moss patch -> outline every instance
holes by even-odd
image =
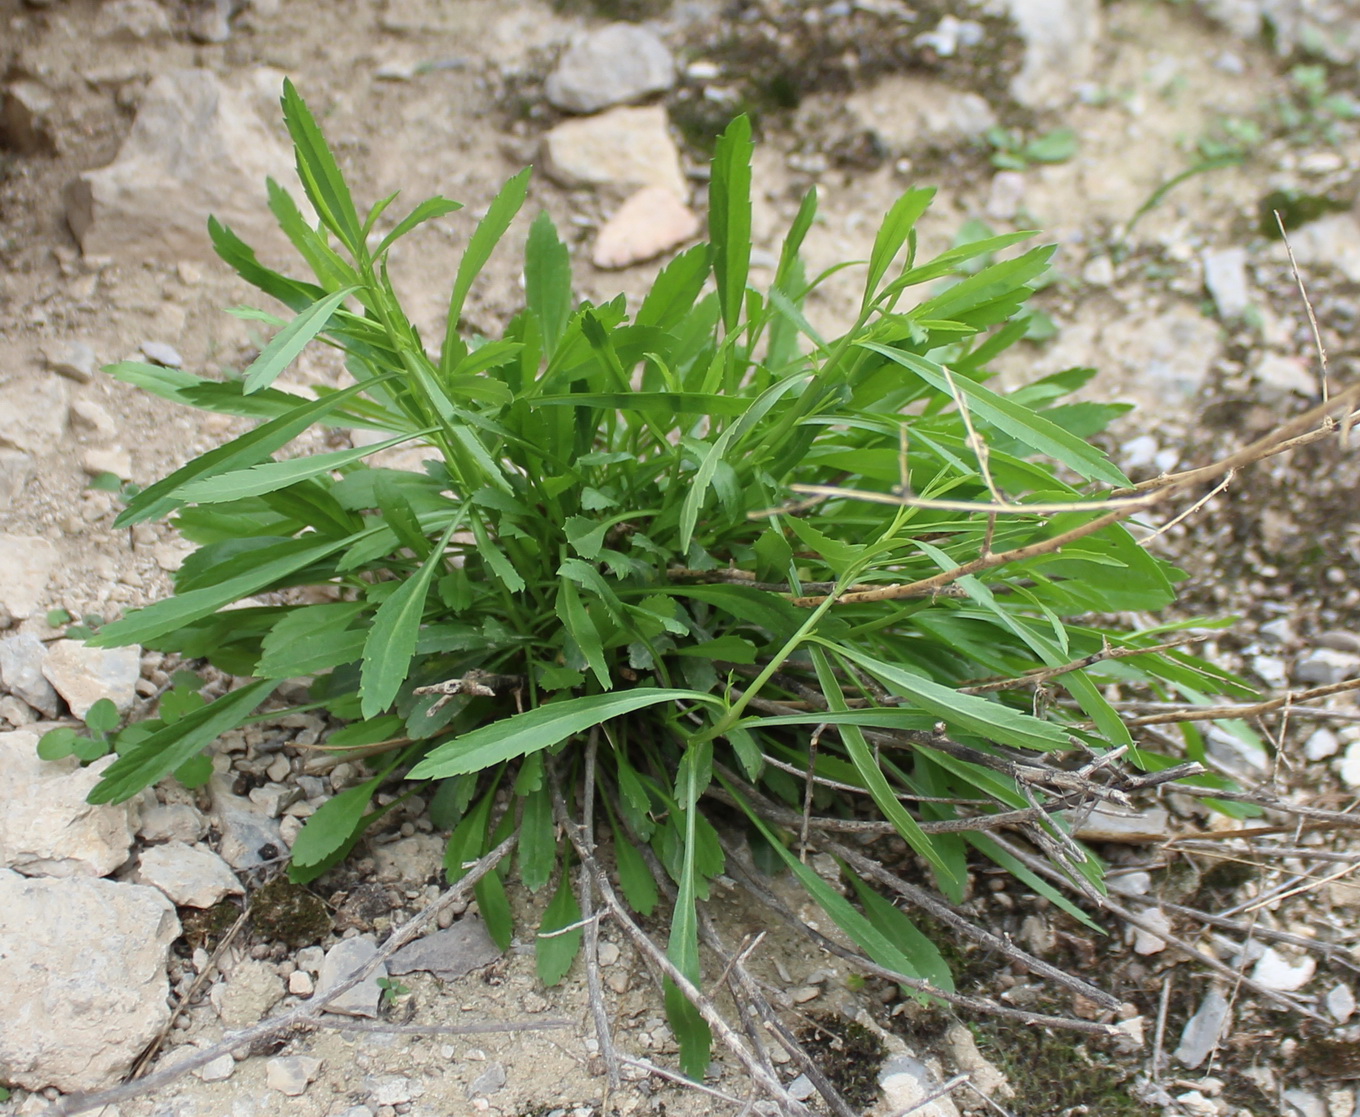
[[[869,1106],[878,1099],[877,1075],[887,1051],[878,1036],[863,1026],[836,1016],[826,1014],[816,1016],[797,1033],[798,1038],[823,1072],[850,1105],[857,1109]]]
[[[281,941],[293,949],[317,943],[331,928],[332,921],[325,903],[305,888],[280,875],[254,893],[251,899],[253,926],[260,938],[271,941]]]

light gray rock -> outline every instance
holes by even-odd
[[[1012,81],[1011,94],[1021,104],[1032,109],[1053,109],[1069,104],[1075,99],[1078,84],[1092,71],[1103,23],[1099,0],[1004,0],[1004,5],[1025,45],[1021,68]]]
[[[154,803],[143,808],[141,823],[137,832],[138,836],[148,842],[177,841],[192,844],[205,835],[208,828],[206,819],[198,809],[189,803]]]
[[[0,813],[0,864],[31,876],[70,877],[104,877],[127,861],[137,821],[132,803],[92,805],[85,798],[115,758],[107,756],[83,769],[74,757],[45,762],[36,753],[39,735],[26,729],[0,734],[0,788],[4,788],[5,808]]]
[[[99,363],[94,349],[87,343],[75,340],[62,340],[53,342],[43,347],[42,354],[47,367],[51,370],[72,380],[82,383],[89,383],[94,379]]]
[[[0,684],[29,705],[49,718],[56,716],[58,709],[58,695],[42,671],[47,653],[47,647],[31,633],[19,633],[0,639]]]
[[[1281,992],[1295,992],[1308,983],[1317,968],[1313,956],[1302,954],[1295,960],[1291,960],[1269,945],[1263,951],[1252,972],[1253,979],[1265,987]]]
[[[266,1082],[269,1087],[291,1097],[301,1096],[307,1087],[319,1075],[323,1062],[315,1057],[295,1055],[270,1058],[266,1065]]]
[[[1325,997],[1324,1002],[1329,1013],[1341,1024],[1346,1024],[1356,1010],[1356,1000],[1350,987],[1344,983],[1340,983],[1329,990]]]
[[[64,378],[44,375],[17,378],[0,384],[0,447],[6,447],[38,455],[42,455],[56,448],[66,432],[68,385]]]
[[[1328,648],[1313,648],[1300,657],[1294,664],[1294,677],[1300,682],[1318,685],[1330,685],[1360,675],[1360,655]]]
[[[46,540],[35,536],[0,533],[0,607],[15,619],[25,619],[38,611],[43,601],[43,596],[58,556],[56,548]],[[0,402],[0,416],[4,405]]]
[[[171,345],[164,342],[151,340],[140,343],[140,349],[144,356],[153,363],[170,368],[181,368],[184,362],[181,353]]]
[[[1340,742],[1336,735],[1329,729],[1325,727],[1319,727],[1305,740],[1304,751],[1306,759],[1313,761],[1323,760],[1336,754],[1340,748]]]
[[[51,116],[56,104],[55,99],[47,89],[37,82],[22,80],[8,84],[0,95],[0,145],[22,155],[43,155],[56,153],[56,134],[51,122]]]
[[[493,1094],[505,1086],[507,1079],[507,1073],[503,1064],[493,1061],[467,1086],[467,1094],[468,1098]]]
[[[445,930],[429,933],[401,948],[387,961],[389,972],[398,975],[419,971],[429,972],[446,981],[454,980],[495,961],[502,953],[491,938],[482,920],[474,916],[466,916]]]
[[[786,1088],[790,1096],[799,1101],[805,1101],[811,1098],[815,1092],[815,1088],[806,1074],[800,1074],[787,1084]]]
[[[262,961],[247,959],[234,965],[224,981],[213,986],[209,998],[223,1023],[229,1030],[248,1027],[262,1020],[285,993],[284,983],[272,965]]]
[[[628,103],[671,88],[675,81],[675,65],[670,51],[654,32],[637,24],[617,22],[586,32],[573,40],[544,84],[546,97],[555,107],[574,113],[591,113],[614,106]]]
[[[236,1060],[229,1054],[224,1054],[196,1069],[193,1073],[201,1080],[208,1083],[223,1081],[231,1077],[236,1067]]]
[[[676,146],[669,133],[666,111],[660,107],[616,108],[592,117],[563,121],[544,136],[544,164],[548,175],[567,187],[608,186],[627,193],[648,185],[665,187],[682,199],[688,193]]]
[[[55,880],[26,878],[5,869],[0,871],[0,1003],[4,1004],[4,1026],[0,1028],[0,1079],[33,1091],[53,1086],[65,1092],[94,1090],[117,1084],[137,1056],[168,1021],[166,962],[170,945],[181,932],[172,904],[158,891],[133,884],[87,879]]]
[[[1360,220],[1350,212],[1342,212],[1327,215],[1289,231],[1290,244],[1299,265],[1305,269],[1335,268],[1352,282],[1360,282]]]
[[[1251,364],[1251,373],[1258,386],[1258,393],[1263,400],[1274,403],[1288,402],[1293,396],[1313,397],[1320,394],[1320,380],[1309,359],[1299,355],[1261,352]]]
[[[7,727],[24,728],[31,725],[39,719],[39,714],[26,703],[12,695],[2,695],[0,699],[0,724],[0,731]]]
[[[167,12],[153,0],[107,0],[99,10],[95,30],[103,37],[126,40],[144,40],[170,34],[171,28]]]
[[[297,194],[290,155],[257,114],[254,94],[228,87],[207,70],[173,70],[155,77],[144,93],[130,134],[112,165],[80,175],[67,192],[67,220],[86,255],[129,256],[139,261],[149,258],[168,263],[214,257],[205,226],[209,215],[217,217],[253,246],[279,245],[279,232],[263,202],[266,177],[272,177]]]
[[[1192,1069],[1198,1068],[1216,1047],[1221,1036],[1225,1035],[1229,1026],[1230,1012],[1229,1002],[1219,990],[1211,989],[1205,996],[1199,1008],[1186,1024],[1174,1056],[1183,1065]]]
[[[445,842],[439,835],[418,833],[376,847],[373,851],[376,878],[389,882],[402,882],[409,886],[418,883],[425,883],[442,872]],[[311,777],[301,777],[297,780],[300,784]]]
[[[70,406],[70,419],[73,424],[108,439],[118,433],[118,425],[107,409],[95,401],[86,399],[75,399]]]
[[[140,853],[133,876],[136,882],[156,887],[166,894],[176,905],[200,908],[210,907],[228,895],[242,895],[244,890],[226,862],[216,853],[202,846],[192,846],[180,841],[172,841],[149,847]]]
[[[1004,1074],[997,1066],[986,1059],[978,1048],[974,1033],[962,1025],[954,1024],[949,1027],[945,1035],[945,1043],[950,1058],[959,1071],[969,1075],[972,1087],[985,1096],[991,1098],[1008,1099],[1014,1097],[1015,1091]]]
[[[55,642],[49,649],[43,664],[44,674],[59,694],[66,700],[75,716],[83,719],[95,702],[108,697],[122,713],[130,709],[136,697],[135,686],[140,677],[140,647],[96,648],[79,641],[63,639]]]
[[[1089,812],[1080,812],[1074,816],[1074,836],[1083,841],[1113,842],[1127,844],[1141,844],[1165,841],[1173,836],[1170,813],[1161,808],[1150,808],[1136,812],[1126,812],[1113,809],[1098,808]]]
[[[940,81],[915,75],[891,74],[846,97],[846,107],[861,126],[874,132],[885,146],[898,154],[921,147],[953,147],[975,141],[998,122],[990,105],[979,94],[959,90]]]
[[[257,867],[287,851],[277,822],[249,800],[231,793],[231,780],[221,772],[211,778],[209,785],[213,803],[213,809],[221,834],[219,853],[237,871]]]
[[[948,1095],[921,1104],[923,1099],[937,1090],[940,1084],[928,1067],[920,1060],[908,1055],[896,1055],[886,1060],[877,1078],[884,1095],[885,1110],[892,1114],[906,1109],[922,1117],[959,1117],[958,1109]]]
[[[395,1106],[409,1103],[421,1092],[408,1076],[396,1074],[365,1076],[363,1084],[369,1093],[370,1098],[377,1106]]]
[[[1282,1094],[1283,1100],[1294,1112],[1290,1116],[1296,1114],[1300,1117],[1328,1117],[1328,1107],[1322,1098],[1317,1094],[1308,1090],[1295,1087],[1285,1089]]]
[[[1221,319],[1229,319],[1241,316],[1252,305],[1246,270],[1247,256],[1245,248],[1235,246],[1227,248],[1206,250],[1201,257],[1206,287]]]
[[[124,481],[132,478],[132,467],[131,456],[126,449],[116,448],[89,448],[82,453],[80,460],[81,467],[86,474],[92,477],[111,475]]]
[[[0,448],[0,512],[11,506],[35,475],[36,467],[31,455],[23,451],[10,448]]]
[[[326,953],[317,982],[317,996],[323,996],[368,962],[377,952],[377,947],[369,937],[359,937],[341,940]],[[376,1017],[382,992],[377,980],[388,977],[387,965],[381,964],[362,981],[326,1006],[324,1011],[348,1016]]]

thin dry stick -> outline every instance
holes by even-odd
[[[1328,366],[1327,357],[1314,309],[1308,295],[1280,213],[1277,209],[1273,213],[1288,255],[1292,272],[1308,317],[1320,363],[1321,398],[1325,402],[1329,399]]]
[[[579,900],[583,917],[587,922],[583,942],[589,1000],[601,1055],[605,1062],[609,1090],[618,1090],[622,1080],[604,998],[598,959],[599,930],[594,908],[594,883],[588,868],[582,863],[578,877]],[[582,799],[582,827],[584,840],[594,849],[594,800],[599,731],[597,726],[590,733],[585,750]]]
[[[1272,794],[1258,792],[1252,793],[1230,791],[1223,789],[1213,789],[1178,783],[1174,783],[1167,786],[1178,793],[1192,796],[1250,803],[1268,810],[1312,820],[1334,827],[1360,827],[1360,814],[1322,809],[1288,802]]]
[[[638,1060],[625,1056],[620,1056],[620,1064],[643,1070],[653,1075],[738,1106],[744,1105],[743,1101],[726,1093],[669,1071],[652,1063]]]
[[[1014,677],[990,680],[977,684],[957,688],[960,693],[978,694],[1039,684],[1068,673],[1107,661],[1147,654],[1153,654],[1177,648],[1196,641],[1200,637],[1190,636],[1160,644],[1139,648],[1106,646],[1099,651],[1055,667],[1038,668]]]
[[[471,1035],[495,1033],[513,1033],[574,1027],[574,1021],[553,1018],[531,1021],[487,1022],[467,1025],[404,1025],[375,1021],[318,1018],[311,1026],[318,1029],[381,1034],[395,1034],[424,1036],[453,1035]]]
[[[1128,719],[1125,724],[1131,727],[1209,720],[1238,719],[1252,717],[1284,707],[1292,707],[1299,701],[1306,701],[1339,693],[1360,690],[1360,679],[1352,679],[1303,691],[1291,691],[1262,702],[1209,707],[1189,705],[1177,706],[1162,712]],[[1081,728],[1091,728],[1093,723],[1082,723]]]
[[[920,1111],[928,1105],[951,1093],[959,1086],[969,1082],[969,1074],[959,1074],[952,1078],[908,1108],[895,1111],[892,1117],[907,1117]]]
[[[1106,896],[1101,901],[1103,907],[1127,922],[1164,942],[1208,968],[1231,980],[1240,982],[1259,996],[1271,1000],[1285,1008],[1322,1022],[1327,1022],[1325,1018],[1298,1001],[1241,975],[1234,969],[1213,956],[1199,950],[1183,939],[1142,918],[1134,912]],[[1020,860],[1036,873],[1046,876],[1065,887],[1072,888],[1072,882],[1051,867],[1043,858],[1035,857],[1014,843],[1000,836],[994,836],[993,841],[1004,850]]]
[[[1236,475],[1236,470],[1229,469],[1220,483],[1198,500],[1148,535],[1138,540],[1138,545],[1144,548],[1202,509],[1215,497],[1227,489]]]
[[[1317,953],[1330,961],[1360,972],[1360,963],[1355,962],[1347,949],[1332,943],[1322,942],[1299,935],[1257,926],[1254,930],[1255,937],[1271,942],[1279,942]],[[1182,915],[1211,926],[1244,934],[1250,926],[1246,923],[1167,901],[1160,901],[1159,906],[1168,913]]]
[[[465,875],[408,922],[393,930],[385,942],[371,958],[324,994],[315,995],[303,1004],[229,1036],[214,1046],[197,1051],[171,1067],[104,1091],[69,1095],[44,1111],[43,1117],[68,1117],[151,1093],[221,1056],[261,1042],[275,1039],[314,1027],[316,1019],[325,1007],[364,980],[381,964],[414,938],[443,910],[464,896],[514,848],[518,835],[513,834],[469,867]]]
[[[635,922],[617,895],[589,845],[580,833],[578,824],[569,816],[561,790],[554,773],[550,772],[554,813],[558,823],[570,840],[582,862],[591,872],[595,886],[620,928],[644,957],[665,975],[695,1008],[715,1034],[743,1065],[753,1081],[789,1113],[804,1117],[808,1115],[806,1107],[792,1097],[778,1080],[751,1053],[706,996],[671,961],[666,955]]]
[[[1165,1032],[1174,977],[1174,972],[1167,972],[1162,987],[1154,1035],[1154,1047],[1149,1078],[1155,1083],[1160,1081],[1162,1062],[1164,1051]]]

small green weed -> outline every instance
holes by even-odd
[[[1078,136],[1072,128],[1057,128],[1033,139],[1026,139],[1016,130],[993,126],[983,136],[993,150],[990,159],[992,165],[1000,169],[1023,170],[1034,164],[1054,164],[1068,161],[1076,155],[1080,147]]]
[[[734,809],[770,866],[790,870],[836,925],[881,967],[952,990],[941,951],[908,916],[843,866],[854,902],[813,872],[763,804],[802,805],[805,771],[819,779],[818,810],[877,810],[906,842],[944,897],[962,899],[971,855],[992,860],[1077,919],[1089,918],[1066,897],[963,823],[957,801],[974,813],[1019,810],[1067,793],[1015,780],[1008,757],[1102,756],[1114,748],[1145,770],[1174,762],[1136,747],[1104,688],[1145,686],[1161,696],[1247,692],[1239,683],[1178,650],[1157,650],[1166,630],[1126,633],[1088,618],[1156,610],[1172,602],[1179,572],[1138,545],[1104,498],[1129,480],[1088,438],[1126,407],[1063,401],[1094,373],[1064,369],[1006,395],[988,386],[990,363],[1031,329],[1024,304],[1047,270],[1052,247],[1020,248],[1027,231],[970,239],[929,260],[918,255],[917,230],[934,192],[910,189],[885,214],[868,259],[808,277],[800,250],[818,210],[815,190],[804,197],[766,289],[751,285],[751,125],[738,116],[717,141],[710,186],[709,239],[667,263],[641,303],[580,301],[573,293],[570,252],[545,213],[531,223],[524,258],[525,305],[496,338],[466,335],[459,325],[469,292],[529,195],[528,171],[512,177],[469,234],[439,338],[422,338],[405,314],[387,274],[388,249],[415,226],[460,208],[436,196],[393,221],[394,194],[361,213],[307,106],[288,83],[282,105],[315,225],[286,191],[270,183],[270,207],[314,277],[274,272],[222,223],[209,227],[220,256],[288,312],[275,335],[241,378],[224,381],[136,362],[109,371],[169,401],[256,420],[258,426],[132,496],[119,527],[167,516],[197,548],[176,574],[175,594],[99,629],[95,645],[138,644],[211,662],[243,683],[211,702],[178,686],[162,699],[158,720],[122,730],[92,802],[124,801],[167,775],[204,779],[214,741],[258,713],[285,680],[310,678],[309,708],[342,725],[326,742],[366,757],[367,779],[335,795],[309,818],[291,849],[290,879],[304,884],[337,865],[396,804],[423,795],[436,825],[451,830],[445,861],[449,880],[513,833],[519,883],[550,896],[535,939],[541,977],[560,981],[579,949],[581,915],[559,815],[580,813],[582,780],[592,777],[599,822],[613,830],[619,889],[635,911],[651,914],[660,890],[638,848],[648,846],[675,888],[668,953],[682,974],[700,979],[697,908],[725,867]],[[857,317],[843,333],[824,337],[802,310],[816,286],[854,265],[863,277]],[[351,383],[303,395],[281,378],[301,350],[317,337],[343,352]],[[701,1076],[710,1057],[708,1025],[672,986],[664,997],[685,1073]],[[312,426],[381,432],[378,443],[296,457],[276,456]],[[480,913],[502,946],[513,933],[503,865],[476,884]],[[429,452],[422,472],[366,464],[376,450],[413,442]],[[1037,708],[1027,672],[1053,669],[1053,700]],[[1072,143],[1048,140],[1025,159],[1067,157]],[[1076,870],[1098,886],[1101,862],[1091,855]]]
[[[383,977],[377,979],[376,983],[381,991],[381,1007],[385,1010],[391,1010],[397,1003],[399,998],[410,993],[410,988],[397,979]]]

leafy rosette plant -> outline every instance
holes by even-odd
[[[1088,439],[1124,408],[1062,401],[1092,370],[1066,370],[1005,395],[987,385],[990,363],[1026,333],[1025,302],[1049,265],[1051,246],[997,259],[1030,234],[994,236],[919,260],[916,229],[933,192],[908,190],[885,216],[868,260],[845,264],[864,275],[858,316],[842,335],[824,338],[801,310],[808,294],[831,275],[806,276],[799,249],[816,216],[816,191],[804,197],[766,290],[751,284],[750,125],[736,118],[716,145],[709,199],[709,239],[669,261],[639,306],[575,300],[569,251],[545,213],[532,223],[524,256],[525,305],[496,339],[466,335],[459,322],[468,292],[527,197],[529,171],[512,177],[474,228],[456,275],[443,336],[432,347],[405,316],[387,276],[388,250],[417,224],[460,208],[437,196],[388,227],[393,194],[361,214],[308,108],[289,84],[282,103],[314,225],[281,186],[269,184],[270,206],[314,279],[271,271],[223,224],[210,225],[221,258],[291,313],[270,342],[240,377],[216,382],[182,371],[126,362],[111,373],[172,401],[260,422],[135,495],[118,526],[167,516],[197,548],[176,575],[175,594],[103,627],[95,645],[137,644],[204,660],[247,682],[134,738],[103,776],[91,799],[120,802],[198,758],[223,733],[253,717],[284,679],[310,678],[312,704],[337,725],[327,744],[365,758],[371,778],[333,797],[308,820],[292,849],[291,876],[307,882],[337,863],[401,795],[424,794],[436,824],[450,828],[449,878],[517,830],[517,879],[549,900],[538,939],[541,976],[559,981],[581,942],[580,913],[558,820],[591,797],[614,834],[613,869],[626,902],[645,915],[673,895],[669,956],[683,976],[700,982],[697,908],[739,841],[768,869],[787,865],[855,945],[883,968],[950,990],[950,972],[930,938],[847,865],[848,899],[804,864],[789,814],[886,822],[914,850],[946,901],[963,897],[970,853],[991,859],[1082,921],[1090,917],[988,835],[999,814],[1023,823],[1088,890],[1099,889],[1100,863],[1071,841],[1062,809],[1080,805],[1063,774],[1119,752],[1142,772],[1173,762],[1139,749],[1104,692],[1111,684],[1191,696],[1235,685],[1151,632],[1118,633],[1084,618],[1167,606],[1179,574],[1137,544],[1111,494],[1130,482]],[[342,350],[353,383],[305,396],[278,386],[279,377],[314,338]],[[667,1002],[687,1073],[703,1073],[709,1029],[673,987]],[[382,432],[373,444],[289,458],[288,445],[315,425]],[[502,944],[512,933],[502,867],[477,885],[481,912]],[[368,465],[376,450],[413,443],[429,449],[423,473]]]

